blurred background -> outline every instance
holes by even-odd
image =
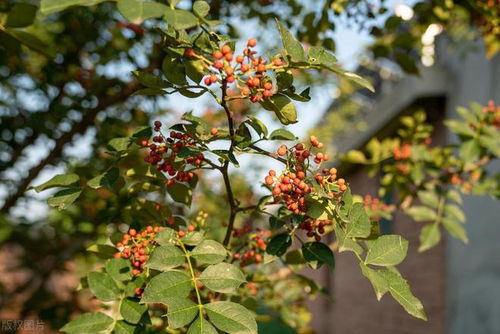
[[[130,197],[105,190],[85,193],[77,203],[64,212],[49,208],[45,202],[51,192],[37,193],[29,189],[61,172],[72,171],[88,179],[106,170],[105,144],[112,138],[125,136],[157,119],[167,123],[178,121],[183,113],[191,110],[223,125],[223,119],[208,99],[193,100],[178,96],[159,97],[129,96],[140,86],[129,73],[133,70],[159,67],[163,51],[156,46],[161,36],[150,27],[162,23],[151,20],[140,26],[124,22],[114,3],[105,2],[89,7],[78,6],[47,16],[40,15],[37,1],[3,0],[0,4],[1,25],[27,33],[16,37],[0,29],[0,319],[32,319],[44,323],[36,332],[51,333],[68,321],[71,315],[98,307],[84,292],[77,292],[81,275],[101,260],[85,249],[97,239],[103,241],[111,234],[129,223]],[[286,24],[305,45],[322,45],[332,51],[344,67],[370,79],[376,88],[375,94],[321,72],[302,75],[300,81],[303,88],[311,86],[311,102],[297,103],[300,123],[288,127],[301,138],[313,133],[324,142],[335,156],[350,149],[362,149],[370,138],[391,136],[397,129],[395,119],[423,108],[436,129],[432,139],[436,144],[454,142],[442,125],[443,118],[455,117],[454,109],[474,101],[484,104],[491,99],[500,101],[500,1],[446,0],[411,1],[277,0],[211,0],[210,16],[229,23],[218,28],[242,43],[253,36],[259,39],[258,50],[264,53],[281,49],[274,24],[275,16]],[[319,271],[314,274],[332,294],[334,299],[320,298],[311,303],[312,312],[304,317],[305,328],[323,333],[500,333],[500,242],[500,206],[494,200],[470,196],[463,204],[467,217],[478,217],[466,225],[471,243],[465,245],[455,240],[446,241],[426,254],[417,254],[419,228],[399,214],[386,228],[410,239],[409,259],[400,268],[425,306],[430,319],[427,323],[408,317],[393,300],[375,301],[370,285],[359,274],[349,255],[339,255],[335,272]],[[221,221],[221,207],[225,205],[217,179],[208,176],[199,188],[200,206],[186,213],[194,218],[203,210],[209,221]],[[248,180],[261,180],[264,170],[275,167],[274,162],[261,159],[241,159],[241,168],[232,171],[241,196],[250,196],[250,189],[262,194],[262,189]],[[375,195],[379,179],[367,177],[364,172],[337,162],[355,193]],[[260,112],[253,106],[243,104],[234,106],[239,114],[256,113],[261,119],[280,127],[269,114]],[[184,0],[178,6],[189,9],[193,2]],[[500,164],[490,166],[492,173],[500,172]],[[141,157],[129,157],[131,164]]]

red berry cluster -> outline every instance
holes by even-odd
[[[285,145],[282,145],[278,148],[277,153],[278,156],[285,156],[289,153],[289,158],[293,159],[295,163],[301,165],[305,163],[309,163],[310,158],[313,158],[314,163],[319,164],[325,162],[329,160],[329,155],[322,152],[318,152],[314,154],[310,151],[314,148],[317,149],[321,149],[324,147],[323,143],[319,142],[315,136],[310,136],[310,145],[308,149],[304,143],[299,143],[292,147],[293,148],[289,148]]]
[[[266,240],[270,233],[269,229],[264,231],[260,231],[251,235],[250,236],[246,245],[238,252],[233,254],[234,261],[239,260],[240,266],[243,267],[252,264],[258,264],[262,262],[263,258],[266,248]],[[234,236],[234,230],[233,233]]]
[[[256,57],[256,51],[251,49],[257,45],[257,40],[253,38],[247,41],[247,46],[241,55],[234,56],[233,51],[229,45],[223,45],[220,50],[216,50],[213,54],[214,60],[207,65],[213,70],[211,74],[205,77],[204,82],[208,87],[215,83],[224,81],[228,83],[236,82],[242,96],[248,96],[252,102],[257,102],[274,95],[274,86],[271,78],[265,74],[268,70],[283,66],[283,61],[279,58],[275,58],[270,65],[263,57]]]
[[[298,215],[302,212],[304,213],[307,211],[306,204],[306,195],[312,192],[313,188],[307,184],[305,179],[306,174],[299,165],[296,172],[287,171],[277,178],[275,170],[270,170],[268,175],[265,179],[266,184],[273,187],[272,192],[275,198],[275,202],[282,202],[286,204],[287,209]]]
[[[325,232],[325,226],[330,225],[332,224],[332,220],[325,220],[310,219],[303,221],[300,226],[300,228],[306,231],[307,231],[307,236],[310,237],[314,237],[316,241],[320,241],[322,236]]]
[[[113,256],[116,258],[122,258],[129,259],[133,267],[132,271],[132,275],[135,276],[139,275],[143,270],[150,254],[156,245],[155,238],[157,234],[163,227],[156,227],[148,226],[141,232],[139,232],[134,229],[130,229],[129,232],[124,234],[121,241],[116,244],[116,246],[120,251]]]
[[[152,138],[153,144],[146,141],[141,142],[143,147],[149,147],[149,154],[143,159],[148,163],[155,166],[158,170],[166,173],[169,177],[166,182],[167,186],[173,185],[175,181],[182,182],[188,182],[192,180],[194,176],[193,172],[185,170],[187,165],[192,165],[198,167],[203,163],[204,157],[203,153],[199,153],[195,156],[191,156],[184,158],[179,162],[177,155],[183,147],[196,147],[196,141],[187,134],[179,132],[171,131],[167,139],[161,132],[161,121],[154,121],[154,130],[160,133]]]
[[[399,145],[393,148],[392,152],[395,160],[405,160],[410,158],[411,156],[412,150],[412,146],[409,144],[406,143],[400,146]]]
[[[368,194],[364,196],[363,201],[365,209],[370,217],[375,220],[379,219],[381,214],[385,212],[392,212],[394,209],[394,207],[386,204],[382,202],[379,198],[375,198]]]

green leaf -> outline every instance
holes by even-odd
[[[367,162],[367,160],[363,152],[362,152],[358,150],[351,150],[342,156],[342,160],[350,163],[361,164],[363,164]]]
[[[142,85],[143,85],[150,88],[161,89],[171,87],[173,86],[170,83],[151,73],[140,71],[132,71],[132,73]],[[161,92],[165,92],[162,89]]]
[[[205,69],[203,60],[190,60],[185,62],[185,65],[186,75],[192,80],[196,83],[200,83],[203,78]],[[206,90],[202,90],[198,93],[195,93],[195,95],[199,95],[203,94]]]
[[[418,191],[417,195],[420,201],[425,205],[432,208],[437,209],[439,205],[439,198],[436,192],[432,191]]]
[[[282,23],[276,20],[277,25],[286,54],[289,56],[292,62],[300,62],[305,61],[305,53],[301,43],[292,35]]]
[[[102,332],[110,328],[114,321],[111,317],[99,312],[94,312],[92,313],[85,313],[78,316],[74,319],[61,328],[60,331],[65,332],[71,334],[82,334],[97,333]]]
[[[337,60],[335,56],[320,46],[313,46],[308,49],[309,62],[312,64],[319,64],[327,66],[333,66],[336,62]]]
[[[354,240],[352,238],[346,237],[346,235],[345,231],[340,228],[339,226],[335,226],[334,228],[336,236],[339,246],[339,252],[350,251],[351,251],[359,255],[363,253],[363,248]]]
[[[76,183],[80,180],[80,177],[76,174],[61,174],[53,177],[49,180],[37,186],[31,187],[37,192],[41,192],[41,191],[55,187],[64,187],[72,185]]]
[[[345,232],[347,237],[358,237],[363,238],[369,236],[371,231],[371,226],[369,218],[366,212],[362,203],[354,203],[351,210],[349,214],[349,223],[347,223]]]
[[[184,10],[167,8],[165,12],[164,18],[166,22],[176,30],[187,29],[197,26],[199,23],[199,19],[195,15],[188,11]]]
[[[463,211],[458,205],[450,204],[446,204],[444,208],[444,212],[445,212],[447,218],[463,223],[465,223],[466,219],[465,215]]]
[[[190,256],[194,258],[199,261],[209,264],[216,264],[221,262],[227,257],[227,252],[223,245],[213,240],[204,240],[199,244],[190,252]]]
[[[416,221],[419,222],[429,221],[433,221],[437,219],[437,213],[433,210],[427,207],[423,206],[414,206],[407,209],[406,212],[409,215]]]
[[[146,266],[152,269],[163,271],[177,267],[181,265],[185,262],[185,254],[176,247],[172,245],[167,245],[155,248],[147,262]]]
[[[255,321],[254,316],[251,312],[241,305],[232,302],[222,301],[215,302],[204,305],[206,311],[210,321],[220,330],[230,334],[257,334],[257,324]]]
[[[106,272],[116,281],[126,281],[132,279],[131,272],[131,265],[129,260],[121,258],[118,259],[114,258],[108,260],[105,265]]]
[[[220,150],[212,150],[212,152],[220,157],[224,160],[226,161],[230,161],[231,163],[237,167],[239,167],[239,163],[234,155],[235,154],[231,151],[227,150],[222,150],[218,149]]]
[[[407,281],[402,277],[396,273],[388,270],[382,270],[377,272],[384,277],[388,283],[389,287],[389,291],[393,297],[407,312],[413,316],[421,319],[426,321],[428,320],[423,307],[422,303],[412,294],[409,286]]]
[[[273,255],[280,256],[284,254],[291,245],[292,242],[290,237],[291,236],[286,233],[282,233],[284,234],[279,234],[271,238],[267,245],[266,252],[271,255]]]
[[[7,34],[25,46],[46,56],[50,58],[54,57],[54,53],[51,47],[41,40],[35,35],[26,31],[10,28],[12,29],[4,29],[3,32]]]
[[[406,73],[418,75],[419,74],[419,70],[413,57],[407,54],[400,52],[395,52],[395,60]]]
[[[170,245],[174,243],[177,237],[177,232],[170,228],[166,227],[161,230],[160,231],[155,238],[155,241],[159,243],[161,246]]]
[[[285,129],[284,129],[280,128],[282,129],[277,129],[271,132],[270,136],[269,137],[270,140],[288,140],[293,141],[291,140],[296,140],[297,138],[293,133]]]
[[[315,269],[319,268],[324,262],[333,269],[335,264],[333,252],[328,246],[323,243],[317,242],[306,242],[302,247],[302,253],[305,260],[309,262],[316,262]]]
[[[460,146],[459,151],[459,156],[466,164],[474,161],[478,159],[480,154],[480,149],[479,142],[475,139],[471,139],[466,141]]]
[[[183,184],[178,182],[174,182],[172,185],[167,187],[167,190],[170,195],[175,202],[181,203],[186,205],[189,206],[191,205],[192,195],[192,190],[187,186]]]
[[[187,245],[194,246],[198,245],[199,244],[203,241],[204,236],[204,232],[196,231],[192,231],[194,232],[189,232],[182,238],[182,242]]]
[[[98,189],[102,187],[104,187],[111,190],[114,184],[118,179],[119,177],[119,169],[115,167],[114,167],[104,173],[93,178],[87,182],[88,186],[94,189]]]
[[[187,334],[218,334],[218,331],[214,328],[212,324],[203,318],[202,317],[198,317],[191,325],[188,330]]]
[[[278,217],[272,216],[269,218],[269,222],[271,230],[277,230],[281,228],[281,227],[285,225],[285,220],[277,218]]]
[[[201,0],[198,0],[194,2],[193,7],[193,11],[197,16],[202,18],[209,14],[210,9],[210,5],[205,1]]]
[[[420,252],[426,251],[427,250],[433,247],[438,244],[441,239],[441,234],[438,223],[432,223],[434,224],[429,224],[423,227],[420,234],[420,246],[418,250]]]
[[[199,277],[199,279],[207,288],[216,292],[227,293],[234,293],[239,286],[246,281],[245,276],[239,268],[232,264],[226,263],[220,263],[215,265],[211,265],[206,268]]]
[[[49,206],[57,208],[58,210],[62,210],[73,203],[80,195],[82,191],[81,190],[80,188],[70,188],[68,189],[60,190],[53,195],[53,197],[49,198],[47,202]]]
[[[108,0],[40,0],[40,12],[42,15],[46,15],[61,11],[71,6],[93,6],[102,2],[106,1]]]
[[[457,120],[445,120],[444,123],[449,129],[459,135],[465,136],[468,137],[474,137],[475,133],[473,129],[471,129],[469,125],[461,121]]]
[[[167,315],[169,328],[174,329],[180,328],[190,323],[196,316],[199,312],[199,306],[189,299],[185,298],[172,298],[172,300],[167,301],[168,310]]]
[[[129,298],[127,298],[122,301],[120,308],[120,313],[123,318],[128,322],[134,324],[138,324],[146,311],[147,311],[148,307],[144,304],[140,304],[139,302]]]
[[[368,250],[365,260],[365,264],[369,264],[383,266],[392,266],[401,263],[406,256],[408,248],[408,241],[404,239],[398,235],[382,235],[373,242]]]
[[[127,150],[131,143],[131,139],[128,137],[118,137],[120,138],[115,138],[111,139],[108,143],[108,148],[113,151],[117,152],[121,152]]]
[[[187,297],[192,289],[192,278],[185,273],[178,271],[168,271],[160,274],[151,279],[151,280],[144,290],[141,302],[148,303],[163,303],[166,299],[174,297]]]
[[[113,258],[114,254],[118,252],[118,249],[109,245],[96,244],[89,246],[86,250],[89,252],[95,253],[98,257],[105,259],[108,259]]]
[[[32,24],[35,18],[38,7],[34,5],[26,3],[15,3],[11,8],[8,14],[7,20],[5,24],[6,28],[7,27],[19,28],[28,26]]]
[[[389,287],[388,283],[384,277],[379,274],[380,270],[375,270],[369,267],[362,263],[360,263],[360,267],[362,272],[364,276],[368,278],[373,288],[376,295],[377,300],[380,301],[384,294],[389,291]]]
[[[297,112],[293,103],[288,97],[282,94],[274,94],[271,98],[261,101],[260,104],[267,110],[275,112],[277,117],[282,124],[287,125],[292,124],[297,122]]]
[[[185,67],[181,61],[177,58],[167,55],[164,59],[162,63],[162,71],[166,78],[171,82],[175,84],[183,86],[187,84],[186,78]]]
[[[255,117],[251,116],[246,116],[250,119],[246,122],[260,135],[264,135],[264,137],[267,137],[268,134],[268,130],[266,126],[262,121]]]
[[[168,8],[166,5],[160,3],[154,2],[144,2],[140,0],[118,0],[117,5],[118,10],[122,14],[124,18],[131,22],[135,24],[139,24],[148,19],[162,17],[165,13]]]
[[[446,229],[452,236],[461,240],[465,243],[468,243],[468,237],[465,229],[463,225],[453,220],[451,220],[446,218],[442,220],[443,224],[443,225]]]
[[[109,274],[98,272],[90,272],[87,277],[88,277],[88,284],[90,289],[97,298],[103,301],[112,301],[118,299],[120,291],[115,282]]]
[[[125,321],[121,320],[120,320],[116,322],[114,327],[113,330],[113,334],[135,334],[136,332],[137,327],[134,325],[130,324]]]

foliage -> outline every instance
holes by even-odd
[[[408,245],[402,236],[379,234],[377,219],[390,216],[392,208],[366,197],[364,205],[350,193],[348,181],[338,177],[335,168],[323,168],[329,159],[318,139],[268,152],[256,144],[266,141],[296,141],[296,135],[284,128],[272,131],[241,104],[252,102],[254,106],[268,111],[285,126],[299,121],[293,101],[309,101],[310,87],[298,92],[303,73],[333,73],[338,80],[373,91],[370,81],[342,69],[333,54],[332,19],[353,14],[373,24],[386,9],[375,10],[361,1],[325,1],[321,11],[312,12],[296,1],[241,1],[248,17],[257,17],[262,23],[275,22],[274,5],[291,11],[275,24],[283,47],[266,60],[254,53],[255,40],[250,40],[242,55],[234,55],[237,27],[218,20],[239,16],[233,1],[194,2],[191,8],[177,6],[178,1],[158,1],[120,0],[116,1],[42,0],[40,6],[12,0],[0,4],[0,42],[2,102],[2,170],[18,166],[27,148],[48,137],[55,142],[46,158],[29,170],[19,182],[8,181],[9,194],[1,210],[5,215],[22,199],[27,188],[45,167],[67,161],[66,146],[91,129],[97,129],[90,156],[64,168],[70,171],[33,188],[37,192],[58,188],[47,204],[60,210],[51,212],[48,224],[10,223],[1,216],[0,238],[22,243],[24,252],[22,264],[35,272],[25,285],[36,291],[23,308],[23,314],[40,309],[46,318],[58,318],[54,325],[69,333],[110,332],[160,332],[166,329],[194,333],[253,333],[264,328],[271,332],[307,328],[311,316],[304,305],[306,297],[327,293],[319,284],[299,274],[303,266],[335,268],[334,250],[352,252],[359,261],[360,271],[371,282],[378,300],[388,292],[412,316],[426,319],[423,307],[395,266],[404,260]],[[104,302],[99,312],[84,313],[63,326],[75,306],[57,305],[45,283],[53,273],[64,270],[64,263],[87,247],[90,240],[96,240],[85,257],[76,257],[81,271],[106,261],[103,269],[86,274],[80,285]],[[411,37],[403,31],[406,23],[390,15],[381,29],[370,29],[377,38],[373,52],[376,57],[391,57],[406,71],[415,73],[410,50],[421,48],[416,37],[431,23],[450,24],[454,22],[415,4],[415,10],[426,20],[412,21]],[[161,114],[161,98],[178,93],[188,98],[209,97],[216,103],[224,120],[185,114],[181,121],[168,129],[155,121],[153,138],[150,125],[152,113]],[[259,154],[285,163],[282,173],[270,173],[264,180],[271,194],[259,198],[229,170],[239,166],[243,154]],[[424,232],[427,248],[438,242],[440,223],[454,235],[464,239],[458,222],[463,219],[457,206],[445,202],[443,219],[435,219]],[[471,23],[478,26],[487,40],[496,30],[497,20],[489,20],[491,14],[462,4],[454,6],[470,10]],[[496,137],[483,135],[461,150],[461,157],[480,157],[495,146]],[[120,63],[130,65],[132,72],[109,76],[106,70]],[[213,172],[221,172],[226,194],[222,194],[211,179]],[[40,104],[24,104],[25,95],[38,95]],[[337,244],[329,245],[321,241],[324,235],[334,233]],[[448,193],[449,200],[460,201],[453,191]],[[55,255],[47,262],[43,254]]]

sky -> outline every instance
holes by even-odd
[[[327,79],[324,85],[314,87],[311,92],[311,101],[303,103],[295,102],[298,113],[299,123],[288,126],[287,129],[295,133],[299,138],[305,136],[310,128],[319,122],[325,111],[331,103],[335,96],[335,77],[331,74],[331,80]],[[361,51],[372,40],[366,31],[359,31],[352,27],[348,27],[344,24],[345,20],[340,20],[333,35],[337,45],[336,57],[347,70],[355,70]],[[46,213],[46,205],[44,200],[50,196],[52,192],[44,192],[40,194],[30,191],[28,196],[32,199],[14,209],[13,214],[24,216],[31,220],[43,217]],[[251,171],[249,177],[254,177],[258,179],[262,176],[262,169],[280,168],[279,163],[267,158],[257,159],[253,156],[248,156],[240,159],[240,171],[246,173]],[[177,94],[166,100],[165,107],[169,109],[175,109],[178,113],[192,111],[196,114],[202,113],[207,105],[196,99],[189,99]],[[84,137],[77,140],[78,144],[69,145],[65,150],[66,155],[84,156],[90,152],[90,144],[95,134],[95,130],[89,130]],[[52,145],[47,145],[47,140],[41,140],[35,147],[29,155],[29,160],[22,162],[26,165],[34,165],[47,155]],[[56,174],[64,172],[63,166],[47,167],[32,183],[36,185],[46,181]],[[269,112],[260,112],[257,116],[267,124],[271,124],[269,131],[282,127]],[[256,31],[250,26],[256,23],[249,23],[249,26],[244,26],[241,30],[241,42],[237,44],[237,49],[242,49],[242,43],[253,36],[251,32]],[[403,1],[386,1],[391,10]],[[262,144],[262,147],[270,150],[275,149],[276,143]],[[5,196],[6,191],[5,187],[0,186],[0,199]],[[21,176],[11,173],[10,177],[14,180]],[[126,72],[122,66],[119,71]],[[168,123],[172,119],[163,119]],[[271,33],[278,35],[277,31]]]

